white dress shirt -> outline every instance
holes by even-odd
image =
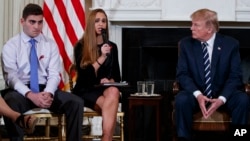
[[[216,34],[214,33],[212,37],[207,41],[206,41],[208,45],[207,48],[209,56],[210,64],[211,66],[212,59],[212,55],[214,42]],[[201,94],[202,94],[201,91],[197,90],[195,91],[194,91],[193,95],[196,97]],[[226,102],[226,98],[223,96],[219,96],[218,98],[220,99],[225,103]]]
[[[30,63],[29,59],[31,46],[29,40],[32,39],[23,32],[13,37],[9,40],[6,43],[3,47],[2,52],[2,58],[3,66],[4,78],[8,86],[12,88],[20,93],[24,95],[31,90],[25,84],[29,84],[30,78]],[[58,87],[60,80],[60,72],[62,65],[62,63],[60,59],[60,55],[56,44],[53,40],[46,37],[42,34],[34,38],[36,41],[36,49],[38,57],[39,66],[38,70],[38,74],[39,84],[43,84],[46,85],[44,91],[53,94]]]

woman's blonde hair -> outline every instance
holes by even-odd
[[[105,15],[107,24],[106,25],[106,30],[109,31],[108,24],[108,20],[107,15],[103,9],[97,8],[99,9],[95,9],[90,12],[87,21],[86,28],[84,34],[82,38],[83,48],[82,53],[82,57],[80,65],[82,67],[84,67],[95,62],[99,56],[99,49],[97,45],[97,38],[95,28],[95,22],[97,13],[102,13]],[[108,31],[107,33],[107,37],[109,37]]]

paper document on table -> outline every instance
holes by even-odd
[[[126,86],[129,84],[126,82],[106,82],[108,83],[103,83],[100,85],[107,86]]]

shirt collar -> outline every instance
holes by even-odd
[[[32,38],[26,34],[22,31],[21,34],[21,38],[25,43],[30,42],[28,41]],[[40,42],[40,41],[42,37],[41,33],[37,36],[33,38],[38,42]]]
[[[210,39],[206,41],[208,45],[208,47],[212,47],[214,43],[216,33],[214,33]]]

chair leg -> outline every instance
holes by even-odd
[[[123,124],[124,120],[123,122],[123,116],[120,116],[120,140],[123,141],[124,141],[124,122]]]
[[[58,118],[58,141],[62,141],[62,133],[63,135],[62,131],[63,133],[62,126],[62,120],[63,116],[61,115],[59,115]]]
[[[62,141],[63,140],[62,137],[63,133],[61,132],[63,132],[62,128],[63,130],[62,125],[62,121],[63,115],[58,115],[58,141]],[[50,131],[51,119],[49,116],[47,119],[46,117],[45,126],[45,137],[50,138]]]
[[[50,118],[46,118],[46,119],[45,123],[46,121],[45,126],[45,137],[50,137],[50,121],[51,119]]]
[[[66,128],[65,115],[64,115],[60,118],[62,119],[61,124],[62,122],[61,127],[61,141],[66,140]]]

